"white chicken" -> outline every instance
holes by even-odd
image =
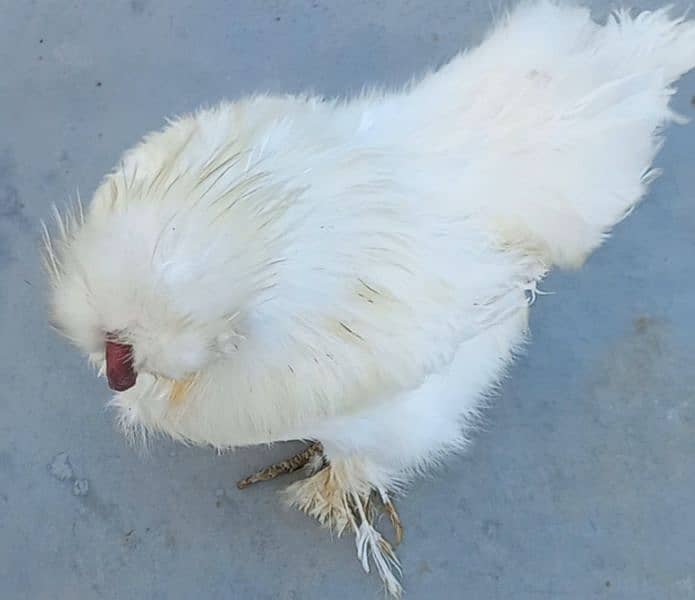
[[[242,482],[242,486],[306,464],[309,474],[286,490],[289,502],[336,531],[353,531],[363,568],[375,566],[391,595],[400,594],[399,567],[391,545],[374,527],[375,506],[389,513],[400,540],[401,526],[390,497],[415,475],[466,444],[474,418],[526,338],[528,308],[538,283],[552,266],[578,267],[640,199],[656,172],[649,167],[660,145],[661,128],[678,117],[668,108],[674,82],[695,65],[695,24],[662,10],[633,16],[623,11],[599,26],[584,9],[544,0],[521,4],[497,24],[479,48],[455,57],[448,65],[397,93],[369,93],[348,101],[260,95],[179,118],[132,149],[97,190],[87,211],[80,206],[57,218],[57,233],[45,236],[45,259],[51,280],[52,322],[107,375],[122,428],[133,437],[159,431],[179,440],[223,449],[288,440],[313,441],[308,451]]]

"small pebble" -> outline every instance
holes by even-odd
[[[73,478],[73,470],[69,460],[69,455],[65,452],[61,452],[55,456],[49,467],[49,471],[57,480],[64,481]]]
[[[88,480],[84,479],[79,479],[74,481],[73,488],[73,495],[78,496],[87,496],[89,488]]]

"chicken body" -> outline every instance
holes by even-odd
[[[675,118],[668,106],[672,83],[695,65],[695,26],[660,12],[595,25],[586,10],[539,1],[518,8],[478,47],[399,93],[372,93],[345,103],[306,97],[255,97],[182,117],[130,150],[97,191],[88,210],[60,219],[60,238],[47,241],[47,261],[53,284],[54,321],[98,365],[107,368],[103,342],[108,339],[132,350],[132,381],[113,400],[127,433],[161,432],[185,441],[220,448],[298,439],[321,441],[328,466],[288,489],[290,502],[337,530],[353,529],[365,569],[371,558],[392,595],[400,592],[392,550],[370,522],[370,495],[390,506],[389,494],[448,452],[465,446],[469,425],[525,340],[529,304],[539,281],[553,265],[577,267],[645,193],[661,127]]]

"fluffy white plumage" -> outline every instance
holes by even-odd
[[[645,193],[663,126],[677,118],[668,107],[673,82],[695,65],[695,25],[661,11],[631,16],[623,11],[599,27],[584,9],[542,0],[521,5],[499,23],[479,48],[454,58],[448,65],[398,93],[373,93],[345,102],[306,97],[257,96],[177,119],[125,154],[122,163],[99,187],[88,210],[60,218],[57,239],[46,238],[54,322],[98,365],[103,367],[105,335],[132,346],[137,384],[113,399],[127,432],[161,432],[188,442],[221,448],[296,439],[321,440],[330,466],[289,488],[290,501],[335,528],[353,527],[365,569],[371,555],[391,594],[400,593],[390,550],[372,526],[363,501],[374,489],[384,497],[448,451],[464,446],[469,423],[525,339],[529,298],[550,266],[577,267]]]

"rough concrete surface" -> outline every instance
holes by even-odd
[[[334,540],[306,517],[283,507],[277,493],[284,480],[237,492],[234,480],[288,451],[288,447],[246,449],[227,456],[161,441],[144,457],[126,446],[104,407],[110,393],[73,350],[47,327],[37,249],[38,221],[78,189],[86,198],[124,149],[167,116],[252,91],[316,91],[330,95],[356,92],[366,84],[398,84],[481,39],[499,0],[380,0],[98,1],[0,0],[0,597],[4,599],[355,599],[383,597],[378,580],[361,572],[351,539]],[[580,273],[554,274],[543,287],[557,294],[540,298],[532,315],[533,342],[487,413],[487,424],[466,456],[453,459],[436,477],[418,481],[399,504],[407,535],[400,550],[408,599],[583,599],[675,600],[695,598],[695,316],[695,124],[671,129],[657,164],[666,170],[641,206]],[[695,73],[682,80],[674,106],[694,118]],[[596,15],[606,15],[608,4],[595,0]],[[650,8],[661,1],[635,3]]]

